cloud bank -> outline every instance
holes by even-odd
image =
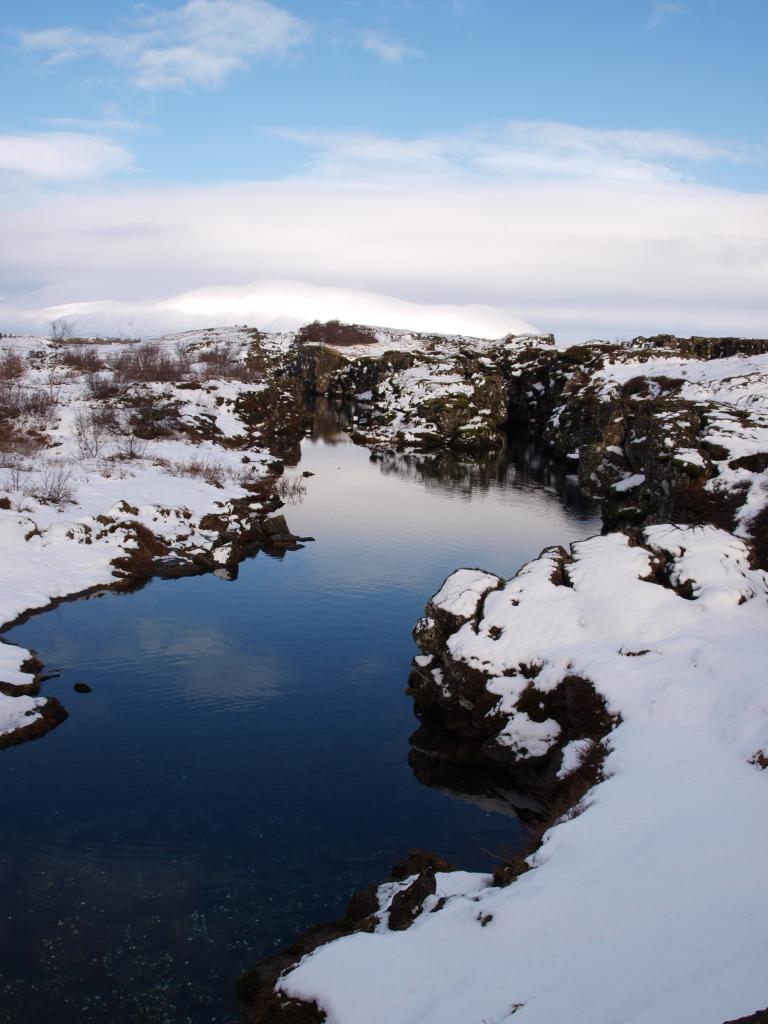
[[[453,333],[493,339],[512,333],[531,333],[536,329],[507,310],[478,305],[433,305],[414,303],[373,292],[320,286],[294,281],[261,281],[239,288],[230,287],[204,288],[155,302],[122,303],[113,301],[63,304],[35,310],[18,310],[13,314],[18,330],[48,334],[52,320],[65,319],[82,334],[134,337],[206,327],[245,324],[269,331],[290,330],[314,320],[340,319],[347,322],[427,332]]]
[[[152,311],[166,328],[187,325],[189,312],[169,297],[216,286],[216,303],[206,309],[220,320],[243,321],[242,301],[232,290],[257,282],[294,281],[335,289],[338,309],[323,304],[322,317],[347,316],[342,294],[371,291],[421,305],[489,307],[501,334],[513,315],[569,340],[659,332],[768,335],[768,194],[739,193],[695,183],[684,171],[718,161],[750,161],[757,155],[746,146],[672,131],[605,130],[545,122],[511,122],[499,126],[409,140],[379,136],[280,132],[299,145],[305,166],[294,179],[277,182],[238,182],[196,186],[68,186],[66,194],[38,187],[20,202],[18,187],[0,210],[4,243],[0,250],[0,332],[61,304],[100,303],[101,329],[119,331],[127,316],[146,319]],[[55,183],[129,167],[132,155],[105,137],[63,132],[0,138],[0,169]],[[288,319],[299,297],[282,293]]]
[[[1,211],[5,244],[0,249],[0,330],[9,329],[22,315],[60,304],[111,300],[126,304],[158,302],[176,294],[217,284],[239,287],[258,280],[293,280],[352,290],[374,291],[420,304],[483,305],[514,312],[524,320],[569,339],[662,331],[768,335],[768,196],[737,193],[678,182],[595,182],[573,181],[481,184],[434,181],[366,188],[302,179],[286,183],[237,183],[196,188],[124,189],[45,198]]]

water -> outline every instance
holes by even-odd
[[[410,847],[424,846],[469,869],[491,869],[490,852],[516,845],[525,832],[514,814],[489,813],[488,806],[419,784],[408,766],[408,737],[416,725],[404,688],[414,647],[409,633],[426,600],[453,568],[469,565],[509,574],[544,546],[593,534],[600,526],[572,480],[540,460],[521,471],[502,456],[463,466],[450,459],[429,465],[399,456],[376,463],[326,423],[323,436],[304,442],[301,469],[311,471],[305,499],[284,511],[294,532],[317,540],[277,560],[262,555],[244,564],[235,583],[208,577],[152,584],[132,595],[111,595],[63,605],[12,630],[6,638],[35,649],[62,676],[44,686],[70,709],[70,719],[43,740],[2,752],[0,798],[0,1021],[28,1024],[135,1024],[230,1023],[237,1017],[232,988],[237,975],[312,924],[341,915],[351,892],[383,877]],[[88,681],[93,694],[72,693],[77,680]]]

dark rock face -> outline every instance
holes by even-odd
[[[724,1024],[768,1024],[768,1007],[749,1016],[726,1022]]]
[[[730,337],[719,338],[698,336],[683,339],[672,335],[658,335],[647,338],[639,337],[633,340],[636,347],[674,349],[676,353],[684,357],[705,360],[724,358],[736,355],[754,355],[768,352],[768,339],[750,339]]]
[[[536,800],[551,803],[563,787],[557,774],[562,764],[562,750],[572,740],[592,740],[597,751],[603,739],[617,723],[590,682],[577,675],[566,675],[554,689],[543,691],[536,688],[537,666],[521,666],[521,673],[528,680],[515,707],[535,722],[556,721],[560,729],[557,741],[544,756],[532,756],[499,743],[497,737],[506,719],[494,712],[499,698],[488,690],[486,673],[451,657],[448,640],[461,626],[468,625],[477,630],[482,617],[486,597],[505,582],[498,578],[498,585],[488,590],[469,617],[462,617],[448,613],[431,600],[414,630],[414,639],[425,657],[414,660],[408,682],[407,693],[411,696],[420,726],[411,738],[412,745],[418,750],[453,764],[507,771],[516,788]],[[562,548],[556,546],[541,553],[552,559],[552,582],[559,586],[569,586],[566,568],[572,557]],[[419,664],[428,658],[428,665]]]
[[[557,456],[578,467],[579,483],[588,494],[601,500],[605,529],[665,522],[692,524],[707,522],[732,531],[746,495],[720,484],[724,471],[738,469],[760,474],[768,468],[768,452],[758,452],[729,461],[728,449],[713,443],[711,435],[722,420],[722,408],[706,397],[684,398],[685,378],[643,374],[643,364],[651,359],[685,358],[704,361],[738,355],[753,355],[768,351],[768,340],[704,338],[678,339],[667,335],[649,339],[639,338],[627,346],[590,344],[560,351],[532,350],[526,363],[510,369],[509,394],[509,420],[512,430],[537,434]],[[601,377],[602,372],[627,361],[637,366],[637,375],[620,385],[610,385],[610,373]],[[741,417],[744,431],[751,426],[748,410],[732,413],[732,418]],[[759,549],[759,524],[754,521],[751,531]],[[768,565],[761,554],[761,565]]]

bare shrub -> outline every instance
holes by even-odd
[[[143,342],[118,355],[113,359],[112,367],[118,379],[128,382],[171,382],[183,377],[189,365],[185,359],[181,359],[177,351],[173,353],[156,342]]]
[[[18,419],[25,416],[41,419],[46,418],[56,403],[56,398],[47,390],[41,388],[25,387],[18,383],[8,382],[0,382],[0,420],[9,419]]]
[[[97,458],[101,453],[105,437],[105,427],[103,421],[89,410],[79,409],[75,412],[74,421],[74,434],[81,456],[89,458]]]
[[[60,362],[63,366],[85,373],[93,374],[102,369],[104,365],[103,361],[97,349],[91,345],[80,343],[68,346],[61,351]]]
[[[32,495],[43,503],[61,505],[72,502],[74,496],[72,480],[72,471],[69,463],[59,460],[51,460],[43,464],[38,474],[37,479],[32,485],[31,490]]]
[[[231,344],[225,343],[217,344],[206,350],[199,353],[198,359],[205,367],[208,376],[222,378],[241,377],[245,371],[245,366],[239,361]]]
[[[24,362],[15,349],[6,347],[0,350],[0,382],[6,383],[19,380],[24,374],[25,370],[25,366]]]
[[[15,422],[0,418],[0,467],[8,467],[12,461],[22,456],[29,456],[35,453],[41,446],[43,442],[41,435],[32,430],[19,428]]]
[[[118,393],[118,390],[109,374],[94,372],[89,372],[86,381],[89,393],[95,399],[102,400],[113,396]]]
[[[167,462],[167,472],[172,476],[183,476],[203,479],[207,483],[218,488],[222,488],[227,478],[227,468],[223,463],[199,458],[191,458],[185,461]]]
[[[3,457],[0,457],[0,464],[7,471],[4,475],[3,484],[4,489],[13,492],[25,492],[27,487],[28,467],[25,461],[20,455],[16,454],[11,455],[3,453]]]
[[[183,376],[191,372],[192,358],[188,347],[181,342],[177,342],[174,349],[176,358],[178,375]]]
[[[296,339],[299,344],[312,343],[317,343],[342,347],[347,346],[372,344],[376,342],[375,332],[369,328],[362,327],[355,325],[344,324],[337,320],[331,320],[324,323],[316,321],[306,325],[297,332]]]
[[[115,444],[115,456],[124,460],[133,460],[143,458],[146,452],[148,444],[146,440],[139,438],[132,433],[118,435]]]

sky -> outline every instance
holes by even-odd
[[[268,327],[280,314],[364,316],[403,327],[409,315],[495,335],[528,323],[568,340],[665,332],[768,335],[768,129],[766,125],[768,5],[764,0],[254,0],[195,0],[134,4],[118,0],[5,0],[0,29],[0,330],[45,323],[57,314],[112,332],[253,319]]]

